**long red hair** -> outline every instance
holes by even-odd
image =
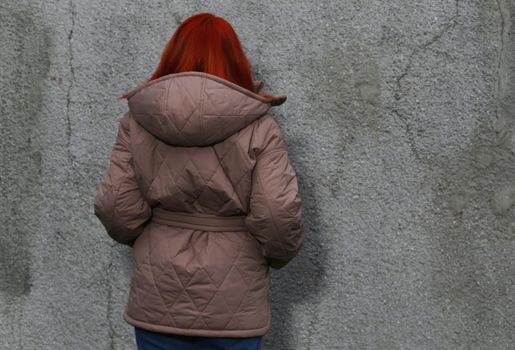
[[[169,74],[191,71],[203,72],[217,76],[234,83],[257,94],[254,84],[250,62],[244,52],[239,39],[233,28],[226,20],[211,13],[198,13],[188,18],[181,23],[167,44],[161,56],[159,64],[154,72],[148,80],[150,81]],[[258,94],[273,101],[283,100],[284,96],[277,97],[266,93]],[[127,92],[118,99],[127,98]]]

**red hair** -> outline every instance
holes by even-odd
[[[160,63],[148,81],[170,74],[191,71],[203,72],[217,76],[234,83],[252,92],[257,93],[254,85],[250,63],[243,50],[238,37],[232,26],[224,19],[211,13],[198,13],[188,18],[181,23],[167,44],[161,56]],[[262,93],[258,95],[274,100],[281,99],[272,95]],[[127,93],[119,97],[121,99],[126,98]]]

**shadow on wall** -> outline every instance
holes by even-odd
[[[316,135],[321,137],[313,147],[321,147],[328,152],[321,161],[325,168],[313,168],[310,158],[309,150],[304,139],[286,139],[291,151],[292,162],[298,175],[299,187],[303,200],[303,206],[306,230],[306,237],[303,249],[295,259],[294,266],[285,267],[288,272],[273,280],[272,289],[273,320],[270,335],[265,337],[266,348],[301,349],[297,343],[298,337],[292,333],[291,323],[288,319],[296,305],[319,305],[322,292],[330,287],[326,281],[326,269],[330,269],[329,253],[322,243],[325,230],[337,231],[339,227],[327,227],[333,223],[320,221],[326,216],[321,210],[335,211],[340,209],[339,196],[346,189],[344,168],[347,149],[354,141],[357,130],[362,130],[373,138],[380,132],[381,112],[380,71],[366,47],[352,43],[344,49],[336,48],[328,51],[322,60],[308,66],[298,68],[312,70],[300,73],[310,81],[305,86],[306,100],[312,101],[302,113],[308,116],[305,121],[318,131]],[[307,337],[313,339],[322,314],[315,309],[308,307],[309,327]],[[326,199],[326,203],[317,203],[319,188],[327,188],[334,196]],[[357,342],[362,334],[356,334]],[[331,144],[321,145],[322,141]],[[316,344],[307,344],[308,348]],[[316,182],[317,186],[309,185]]]
[[[357,130],[361,130],[374,138],[380,130],[381,106],[380,74],[379,68],[367,48],[353,42],[344,49],[338,47],[328,51],[321,61],[298,68],[310,70],[299,73],[308,81],[305,85],[305,99],[312,102],[301,112],[308,116],[302,124],[319,131],[315,134],[320,137],[312,147],[322,147],[326,152],[321,160],[325,169],[313,168],[310,158],[310,150],[305,140],[299,139],[287,140],[291,152],[292,162],[298,174],[299,187],[303,200],[306,234],[305,245],[294,263],[295,269],[287,266],[288,272],[273,281],[272,288],[273,323],[270,336],[265,337],[265,348],[292,349],[300,350],[318,346],[322,344],[305,344],[300,349],[297,335],[292,333],[291,323],[288,319],[292,309],[300,305],[307,305],[308,318],[307,341],[318,338],[312,333],[316,333],[324,315],[315,309],[320,303],[321,295],[332,286],[328,284],[326,270],[332,268],[329,260],[329,253],[322,243],[326,230],[336,231],[339,227],[328,227],[337,221],[321,222],[328,215],[321,210],[339,211],[339,197],[346,189],[346,181],[344,167],[348,147],[354,142]],[[319,203],[317,192],[322,188],[328,189],[333,196],[326,199],[325,203]],[[354,342],[358,342],[362,334],[356,333]],[[337,232],[345,237],[346,232]],[[310,185],[316,182],[316,186]]]
[[[441,167],[438,181],[442,195],[435,197],[432,215],[438,219],[426,225],[431,237],[435,254],[434,265],[435,273],[432,277],[432,293],[446,321],[454,326],[456,335],[455,342],[469,348],[485,344],[504,344],[513,343],[513,331],[515,324],[513,309],[513,297],[515,282],[515,263],[513,256],[515,229],[515,186],[513,168],[515,157],[515,120],[512,115],[515,108],[515,37],[509,35],[507,30],[515,12],[515,6],[508,1],[499,1],[499,9],[479,12],[485,16],[482,21],[485,28],[491,27],[491,13],[498,10],[501,18],[499,58],[497,62],[489,62],[497,70],[496,110],[483,117],[471,138],[473,142],[464,154],[456,157],[461,161]],[[482,29],[484,33],[488,33],[488,29]]]
[[[317,202],[317,196],[311,191],[315,188],[306,185],[316,174],[311,174],[310,165],[307,158],[299,155],[294,152],[290,152],[291,161],[297,173],[299,192],[303,200],[303,219],[305,230],[305,237],[304,244],[300,252],[288,265],[277,271],[271,269],[272,275],[271,294],[272,314],[272,325],[270,331],[264,338],[264,349],[298,349],[296,344],[297,336],[291,333],[296,331],[292,324],[295,320],[291,320],[291,311],[301,305],[318,305],[321,293],[327,288],[324,284],[324,270],[328,265],[327,256],[320,243],[322,225],[319,221],[320,213],[320,206]],[[294,150],[296,144],[299,144],[298,150],[302,150],[302,140],[292,140],[290,137],[287,141],[289,149]],[[315,312],[308,317],[313,318],[317,316]]]
[[[41,113],[43,96],[41,82],[45,80],[50,67],[49,50],[51,42],[46,28],[36,23],[32,11],[15,2],[4,2],[0,5],[2,17],[0,24],[0,113],[2,120],[0,124],[1,159],[0,182],[1,197],[0,206],[0,271],[0,297],[2,314],[1,321],[9,321],[2,325],[3,334],[9,335],[1,340],[5,348],[18,348],[21,340],[20,329],[21,320],[20,301],[30,293],[32,287],[31,276],[32,250],[30,246],[36,227],[32,219],[38,217],[42,155],[38,132],[41,130]]]
[[[41,82],[45,80],[50,67],[49,50],[51,42],[46,29],[35,22],[34,15],[29,8],[24,9],[17,3],[2,5],[2,21],[0,21],[0,69],[2,73],[0,80],[0,114],[3,118],[0,128],[0,138],[2,142],[2,174],[0,183],[3,199],[0,214],[3,230],[0,236],[0,270],[10,272],[0,274],[0,290],[3,295],[14,297],[26,295],[30,292],[31,284],[30,268],[31,260],[30,241],[33,228],[28,220],[37,209],[37,197],[40,191],[41,155],[38,134],[41,124],[42,92]]]

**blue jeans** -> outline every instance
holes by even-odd
[[[148,331],[134,326],[137,346],[137,350],[261,350],[261,346],[262,336],[242,338],[224,337],[212,337],[190,336],[171,334],[160,333]]]

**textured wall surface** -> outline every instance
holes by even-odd
[[[265,349],[515,349],[515,0],[382,0],[272,1],[1,0],[0,5],[0,189],[0,349],[134,349],[133,329],[121,318],[126,301],[131,270],[130,248],[113,243],[93,214],[94,189],[107,166],[118,120],[127,105],[114,97],[146,79],[157,64],[162,49],[180,21],[197,12],[210,11],[229,20],[235,28],[254,67],[255,76],[266,81],[265,91],[289,96],[287,102],[273,111],[284,132],[299,179],[305,209],[306,241],[303,250],[285,269],[273,272],[272,290],[273,312],[272,328],[265,338]]]

